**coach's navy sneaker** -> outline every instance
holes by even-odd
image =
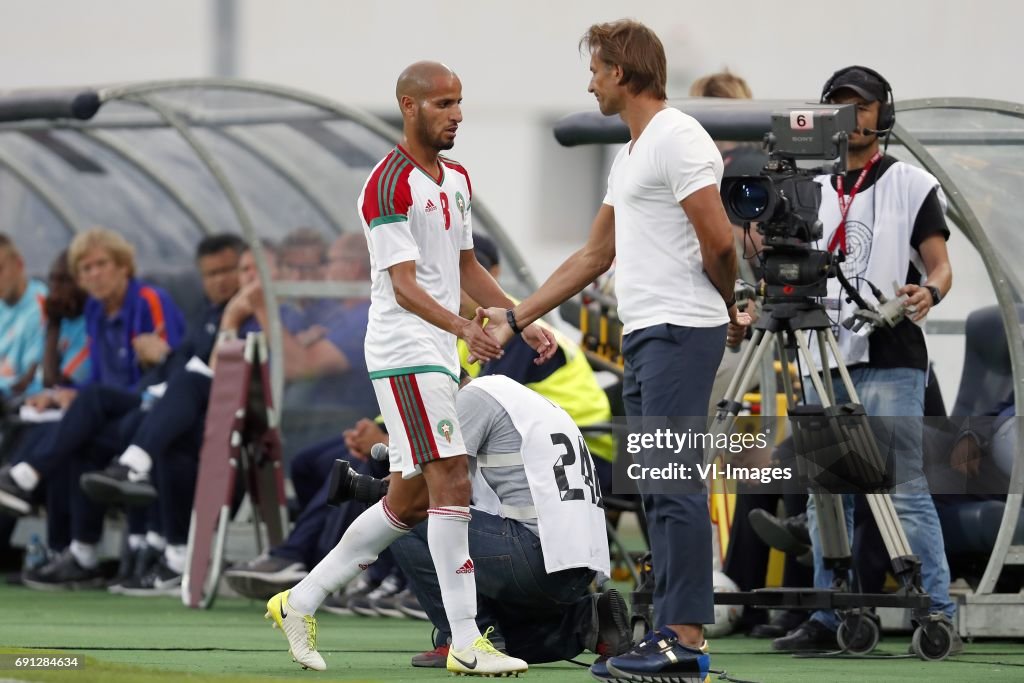
[[[599,657],[590,668],[589,671],[593,678],[604,683],[629,683],[628,679],[616,677],[608,669],[607,665],[608,657]]]
[[[676,683],[708,683],[710,679],[709,671],[710,657],[706,652],[706,643],[700,649],[683,645],[671,629],[664,627],[651,633],[625,654],[610,658],[607,663],[608,672],[617,677],[631,681],[667,680]]]

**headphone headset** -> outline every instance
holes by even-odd
[[[822,88],[820,103],[826,103],[826,97],[839,77],[853,70],[860,70],[879,81],[885,89],[886,101],[880,104],[877,127],[873,132],[880,137],[887,137],[895,125],[895,109],[893,92],[890,84],[881,74],[870,68],[858,65],[852,65],[835,71]]]

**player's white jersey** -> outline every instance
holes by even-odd
[[[459,368],[455,337],[401,307],[396,300],[388,268],[404,261],[415,261],[417,281],[422,288],[449,311],[458,314],[460,303],[460,250],[473,249],[471,213],[471,186],[467,171],[458,163],[439,156],[442,177],[438,181],[417,164],[401,146],[397,146],[372,171],[357,200],[358,211],[368,243],[372,271],[371,303],[365,345],[366,364],[372,378],[427,372],[445,372],[457,380]]]

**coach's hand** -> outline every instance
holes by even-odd
[[[470,352],[470,362],[477,360],[484,362],[499,358],[503,355],[502,348],[503,344],[499,339],[492,335],[491,331],[483,329],[483,320],[482,309],[478,308],[476,315],[473,319],[465,322],[460,329],[458,336],[466,342]],[[492,319],[491,325],[495,324]]]

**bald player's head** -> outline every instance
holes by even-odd
[[[400,104],[404,95],[417,100],[422,100],[426,95],[439,86],[458,78],[454,71],[446,65],[439,62],[426,60],[416,62],[408,66],[399,76],[396,86],[396,97]]]
[[[452,69],[441,63],[433,61],[419,61],[409,66],[400,74],[396,86],[396,95],[403,118],[405,136],[421,145],[438,151],[450,149],[454,146],[455,131],[462,119],[461,106],[461,81]]]

